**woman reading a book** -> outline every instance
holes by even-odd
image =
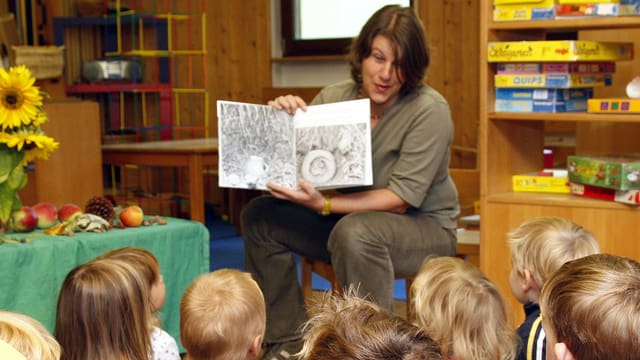
[[[459,211],[457,191],[448,171],[453,128],[448,104],[442,96],[423,82],[430,58],[422,24],[412,9],[395,6],[386,6],[377,11],[367,22],[353,42],[350,57],[351,79],[323,88],[311,104],[333,103],[367,97],[371,102],[373,186],[344,189],[339,193],[320,192],[307,182],[301,180],[299,189],[292,189],[268,183],[271,195],[255,198],[243,210],[241,219],[245,244],[245,270],[251,272],[263,291],[267,306],[266,354],[262,359],[284,359],[300,350],[302,335],[298,327],[308,318],[298,283],[294,253],[331,263],[341,286],[356,286],[359,296],[367,296],[383,307],[393,311],[393,278],[415,274],[426,255],[454,255],[456,246],[456,221]],[[292,114],[298,109],[306,110],[306,103],[298,96],[286,95],[270,101],[269,105]]]

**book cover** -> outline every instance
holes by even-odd
[[[306,111],[299,110],[293,115],[266,105],[217,100],[219,155],[219,187],[267,190],[266,183],[270,182],[290,188],[298,188],[298,181],[303,178],[319,189],[372,185],[370,113],[370,103],[368,99],[362,99],[321,105],[308,106]]]

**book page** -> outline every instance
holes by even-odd
[[[372,185],[370,113],[369,99],[364,99],[328,104],[308,106],[306,112],[298,110],[294,116],[270,106],[226,101],[217,101],[218,122],[219,187],[267,190],[266,184],[270,182],[286,187],[297,189],[299,179],[305,179],[319,189]]]
[[[293,188],[297,186],[295,163],[295,137],[293,125],[293,116],[269,106],[225,101],[217,101],[219,154],[219,187],[268,190],[265,183],[270,182]]]
[[[319,189],[372,185],[371,146],[370,113],[370,103],[368,99],[362,99],[337,103],[309,106],[306,111],[298,110],[294,117],[294,122],[296,138],[296,161],[297,175],[299,179],[304,179]]]

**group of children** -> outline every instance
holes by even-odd
[[[599,253],[598,243],[588,230],[563,217],[534,217],[507,234],[511,251],[512,270],[509,277],[513,295],[523,304],[526,320],[515,332],[511,327],[505,301],[495,284],[472,264],[453,257],[426,258],[412,285],[416,322],[411,323],[356,295],[351,287],[342,296],[328,295],[319,301],[304,329],[304,343],[299,359],[546,359],[633,359],[640,355],[640,263],[627,258]],[[157,260],[152,253],[142,248],[127,247],[110,251],[73,269],[64,280],[59,296],[54,337],[32,317],[0,310],[0,354],[7,359],[133,359],[181,360],[176,341],[162,329],[156,314],[164,305],[166,290]],[[180,339],[190,360],[219,359],[256,359],[259,355],[266,324],[265,303],[261,290],[250,274],[237,270],[223,269],[197,277],[183,294],[180,306]]]
[[[559,360],[590,359],[637,359],[640,355],[640,263],[629,258],[601,253],[597,241],[587,229],[567,219],[553,216],[541,216],[529,219],[507,235],[510,248],[512,269],[509,277],[512,293],[523,305],[526,318],[516,331],[511,327],[505,301],[494,283],[472,264],[453,257],[426,258],[412,284],[416,325],[422,335],[414,335],[413,345],[406,345],[392,357],[374,357],[363,351],[372,348],[370,341],[377,345],[376,350],[382,355],[389,339],[406,340],[402,335],[410,324],[395,325],[395,333],[378,324],[378,319],[384,319],[381,308],[344,297],[321,303],[316,316],[309,320],[301,359],[444,359],[453,360],[498,359],[555,359]],[[415,357],[410,349],[423,348],[430,340],[439,351],[423,350],[422,357]],[[365,332],[369,335],[366,339],[361,334]]]
[[[156,314],[165,304],[166,289],[157,258],[148,250],[137,247],[125,247],[109,251],[71,270],[62,282],[57,307],[55,329],[52,336],[36,319],[14,312],[0,311],[0,359],[53,360],[119,359],[124,360],[181,360],[181,356],[175,339],[163,330]],[[196,278],[184,292],[180,306],[182,344],[188,349],[188,358],[192,360],[217,359],[254,359],[260,353],[266,320],[264,298],[257,284],[248,273],[232,269],[222,269]]]

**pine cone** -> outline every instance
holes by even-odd
[[[114,214],[115,214],[113,202],[107,198],[98,196],[94,196],[86,203],[85,208],[85,213],[93,214],[101,217],[111,224],[114,219]]]

